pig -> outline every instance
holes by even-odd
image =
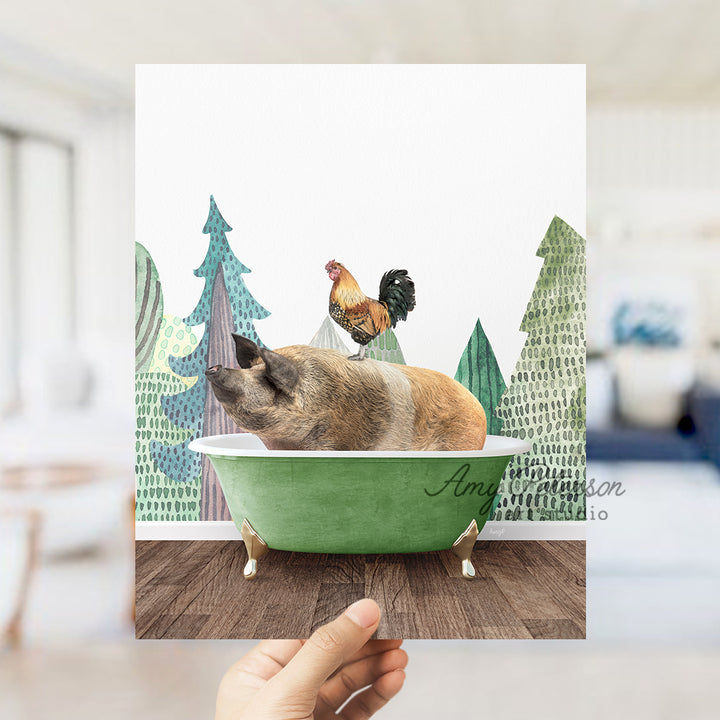
[[[481,450],[486,436],[486,415],[480,402],[460,383],[436,371],[368,359],[361,363],[353,362],[338,351],[301,345],[294,345],[271,351],[240,335],[233,334],[239,368],[209,367],[206,374],[216,398],[239,428],[259,437],[269,450],[353,450],[357,451],[402,450]]]

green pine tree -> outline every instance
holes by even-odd
[[[392,329],[388,329],[377,337],[373,338],[367,346],[366,356],[376,360],[380,360],[397,364],[406,364],[403,353],[396,336]]]
[[[200,475],[187,482],[178,482],[169,478],[159,470],[151,452],[151,443],[155,441],[168,445],[176,445],[182,443],[192,434],[192,430],[182,429],[172,424],[164,414],[160,397],[181,392],[187,388],[182,379],[172,373],[162,372],[136,373],[135,379],[136,399],[136,520],[165,521],[200,520]]]
[[[486,413],[488,434],[500,434],[503,422],[496,412],[497,405],[506,388],[506,386],[492,348],[478,319],[461,358],[454,378],[472,392],[482,405]]]
[[[135,369],[137,373],[147,372],[150,368],[155,342],[158,335],[163,317],[163,294],[157,269],[151,256],[144,246],[136,242],[135,247],[135,276],[136,290],[135,313]]]
[[[503,497],[500,507],[500,518],[536,520],[581,520],[585,518],[585,357],[586,267],[585,240],[561,219],[554,217],[536,254],[545,259],[520,328],[529,334],[508,386],[498,405],[497,414],[504,422],[502,434],[526,440],[532,444],[532,450],[511,460],[502,483]]]
[[[162,410],[161,399],[162,394],[177,393],[187,388],[185,381],[174,374],[160,360],[166,358],[169,349],[176,355],[189,353],[197,343],[197,339],[188,329],[163,318],[163,292],[157,269],[148,251],[136,242],[136,372],[135,377],[136,399],[136,520],[199,520],[200,496],[200,472],[188,482],[180,483],[167,477],[158,467],[151,454],[152,442],[181,443],[189,437],[191,431],[182,429],[169,421]]]

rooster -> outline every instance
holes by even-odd
[[[329,301],[329,313],[333,320],[350,333],[352,339],[360,345],[358,352],[348,358],[352,360],[361,360],[365,358],[366,344],[390,327],[394,328],[399,320],[406,320],[408,313],[416,307],[414,283],[408,275],[407,270],[390,270],[384,274],[380,282],[378,300],[370,299],[363,293],[354,277],[341,263],[332,260],[326,264],[325,269],[333,283]]]

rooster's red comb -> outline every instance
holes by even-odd
[[[333,259],[326,264],[325,268],[326,272],[330,272],[330,271],[335,263],[335,260]]]

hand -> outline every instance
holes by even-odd
[[[229,669],[221,681],[216,702],[216,720],[322,720],[339,717],[345,720],[364,720],[370,717],[400,691],[405,678],[406,654],[400,647],[402,640],[369,640],[379,623],[380,611],[376,603],[368,598],[355,603],[331,623],[321,627],[307,640],[264,640]],[[364,688],[361,692],[340,709],[354,693]]]

